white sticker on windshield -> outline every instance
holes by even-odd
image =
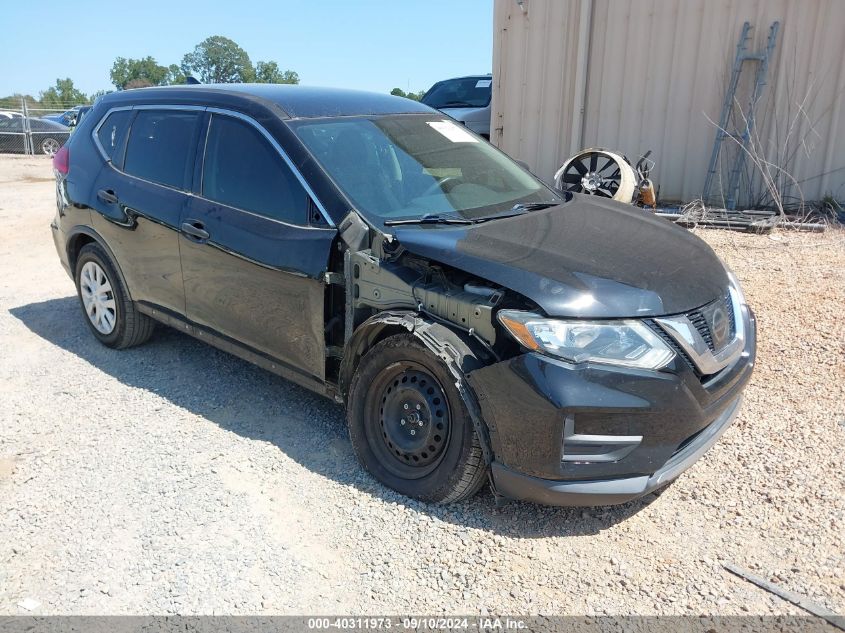
[[[491,86],[492,80],[487,79],[489,80],[478,80],[475,87],[478,88],[486,88]]]
[[[445,120],[440,121],[430,121],[426,123],[451,141],[457,143],[465,142],[466,143],[476,143],[479,141],[460,126],[451,121]]]

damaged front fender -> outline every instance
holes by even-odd
[[[490,464],[493,460],[488,429],[483,419],[476,395],[468,385],[466,375],[484,366],[486,353],[476,341],[470,340],[443,324],[432,321],[410,311],[390,311],[377,314],[358,326],[347,344],[340,374],[340,392],[344,400],[348,397],[348,386],[360,360],[374,345],[392,335],[409,332],[448,367],[455,380],[455,385],[464,401],[479,439],[486,464]]]

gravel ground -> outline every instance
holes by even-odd
[[[845,610],[845,510],[845,353],[842,316],[845,303],[845,237],[840,230],[817,235],[784,232],[769,237],[699,231],[738,274],[760,322],[759,363],[738,421],[712,450],[663,495],[611,509],[558,509],[515,503],[497,508],[488,490],[468,502],[444,508],[409,501],[374,483],[358,466],[350,450],[342,410],[333,403],[163,326],[144,347],[116,353],[99,345],[85,328],[71,282],[58,263],[48,226],[56,205],[48,160],[0,156],[0,614],[148,614],[380,613],[801,614],[796,608],[732,576],[720,567],[723,560],[754,571],[841,613]]]

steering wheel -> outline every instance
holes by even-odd
[[[423,197],[431,195],[440,191],[447,193],[460,181],[460,178],[456,176],[446,176],[429,186],[426,190],[420,197]],[[451,183],[447,189],[443,186],[449,183]]]

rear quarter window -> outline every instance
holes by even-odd
[[[142,179],[179,189],[189,190],[193,170],[200,113],[191,111],[139,110],[131,126],[123,169],[127,173]]]
[[[106,117],[97,131],[97,138],[100,145],[109,160],[113,162],[120,162],[132,113],[132,110],[121,110],[113,112]]]

